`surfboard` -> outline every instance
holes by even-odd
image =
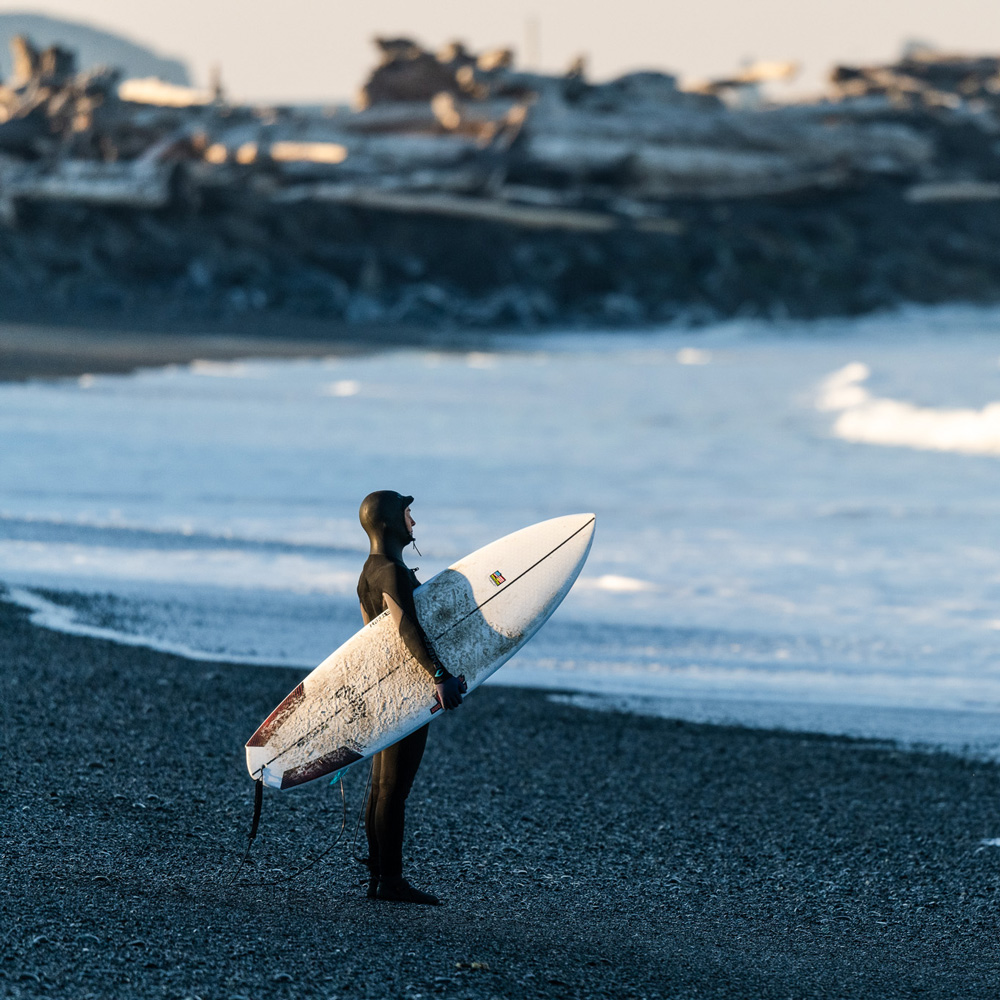
[[[349,767],[379,752],[441,714],[431,679],[406,648],[388,610],[363,627],[320,664],[277,706],[245,745],[249,775],[271,787],[286,789],[328,775],[338,778]],[[514,532],[475,551],[441,572],[413,591],[418,618],[437,655],[452,674],[463,677],[470,693],[492,674],[537,632],[570,590],[584,564],[592,543],[596,515],[587,513],[557,517]]]

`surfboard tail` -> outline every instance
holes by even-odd
[[[247,765],[251,776],[262,781],[264,785],[282,790],[302,784],[335,772],[341,772],[364,758],[363,754],[347,746],[340,747],[320,756],[313,757],[300,764],[284,765],[281,760],[281,752],[276,754],[274,748],[256,748],[247,746]]]

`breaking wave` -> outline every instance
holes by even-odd
[[[874,397],[864,385],[871,375],[869,366],[854,361],[830,375],[821,385],[816,405],[821,412],[839,412],[833,427],[834,436],[850,442],[979,455],[1000,455],[1000,402],[989,403],[981,409],[921,407],[905,401]]]

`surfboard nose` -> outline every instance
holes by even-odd
[[[596,513],[585,513],[571,514],[555,518],[549,521],[540,523],[554,526],[559,525],[561,529],[566,531],[570,536],[583,529],[589,527],[592,533],[596,520]]]
[[[569,538],[577,537],[581,540],[586,540],[588,551],[596,525],[596,513],[590,512],[570,515],[555,520],[564,523],[568,531]]]
[[[580,520],[581,525],[579,531],[578,537],[584,539],[585,543],[578,568],[577,575],[582,568],[583,564],[588,556],[592,545],[596,524],[596,514],[592,512],[572,516]]]
[[[565,549],[575,552],[579,560],[578,572],[589,553],[596,524],[596,514],[590,512],[565,515],[542,522],[516,533],[511,538],[521,535],[532,540],[541,548],[547,546],[553,550]]]

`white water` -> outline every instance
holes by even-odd
[[[354,586],[367,548],[355,516],[359,500],[373,488],[414,493],[421,578],[501,534],[547,517],[590,509],[598,514],[595,545],[584,574],[558,614],[496,680],[604,695],[604,705],[697,718],[845,732],[991,750],[1000,745],[1000,520],[1000,313],[951,309],[874,319],[776,327],[733,323],[697,334],[571,335],[494,342],[493,348],[468,354],[410,351],[326,361],[203,363],[117,376],[0,386],[0,582],[49,627],[119,638],[193,656],[311,667],[360,625]]]

